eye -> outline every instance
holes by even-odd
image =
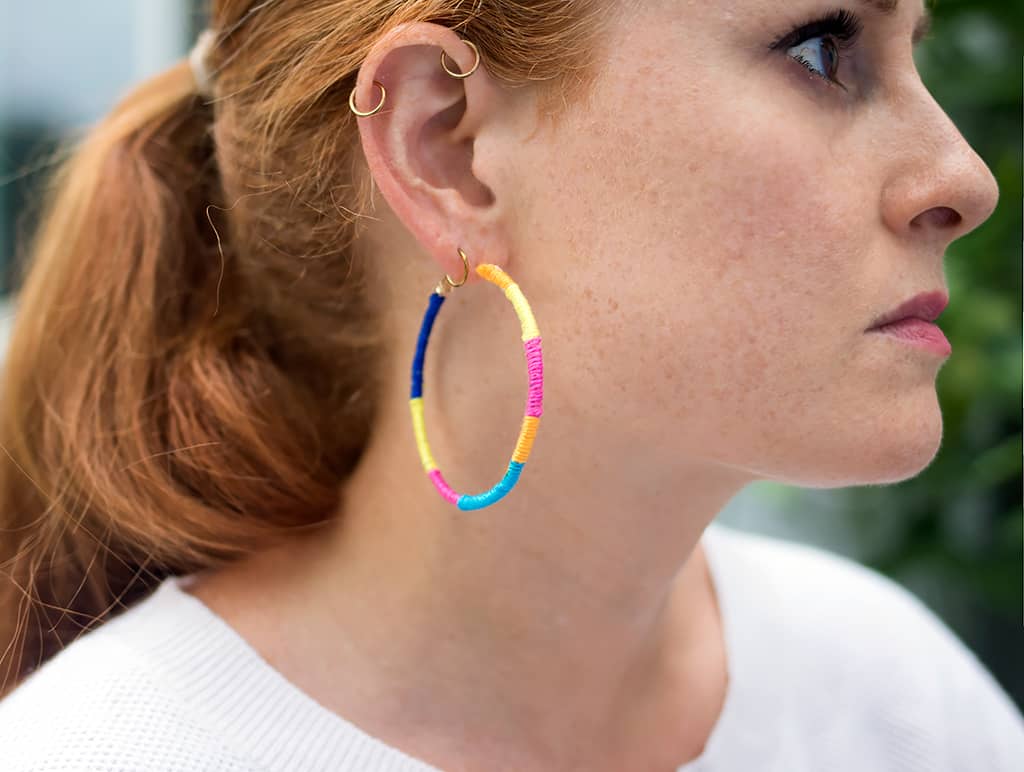
[[[839,53],[838,46],[830,36],[813,36],[806,41],[788,49],[787,53],[801,63],[811,72],[835,84],[845,88],[834,76],[839,62]]]
[[[810,72],[830,84],[847,90],[845,86],[834,77],[844,51],[854,46],[863,25],[856,15],[844,9],[829,14],[801,25],[774,41],[768,48],[775,50],[784,50],[787,55],[799,62]]]

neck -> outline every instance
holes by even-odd
[[[345,487],[339,515],[323,533],[255,559],[236,583],[285,622],[263,636],[265,657],[323,704],[379,736],[403,738],[405,748],[428,747],[427,735],[462,733],[467,744],[493,743],[557,763],[638,745],[638,735],[649,732],[677,745],[663,751],[680,763],[700,752],[725,693],[721,670],[707,664],[722,650],[717,610],[699,539],[705,527],[743,484],[734,470],[660,462],[639,449],[607,456],[626,460],[614,464],[587,454],[588,447],[608,450],[608,437],[572,418],[573,406],[548,397],[536,445],[516,487],[501,501],[482,510],[463,512],[440,497],[419,464],[405,400],[396,384],[363,458]],[[446,424],[435,405],[455,403],[425,399],[425,419],[434,453],[449,483],[459,492],[480,493],[500,477],[517,432],[522,396],[515,388],[494,403],[460,412],[458,425]],[[219,609],[249,640],[261,638],[262,623],[225,600]],[[706,703],[695,710],[695,694]]]

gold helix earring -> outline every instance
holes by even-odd
[[[446,52],[442,49],[440,57],[441,65],[445,72],[454,78],[462,79],[467,77],[475,72],[480,62],[480,54],[478,48],[471,41],[464,39],[460,39],[464,42],[475,52],[475,61],[472,67],[465,73],[456,73],[449,69],[446,63]],[[375,107],[368,111],[364,112],[358,110],[355,104],[355,98],[356,88],[353,88],[349,98],[349,103],[351,111],[358,117],[365,117],[373,115],[381,110],[386,98],[386,91],[384,86],[378,81],[374,80],[373,82],[381,91],[380,101]]]

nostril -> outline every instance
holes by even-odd
[[[928,224],[938,227],[949,227],[957,225],[962,221],[961,215],[955,210],[946,206],[940,206],[931,208],[917,216],[911,222],[911,226],[920,226]]]

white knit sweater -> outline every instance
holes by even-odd
[[[984,667],[932,612],[898,584],[849,560],[825,551],[712,524],[703,537],[723,616],[730,679],[724,708],[700,757],[678,768],[679,772],[1010,772],[1024,769],[1024,718]],[[73,770],[221,771],[234,770],[364,770],[368,772],[426,772],[437,768],[373,737],[342,717],[330,712],[275,671],[233,629],[180,586],[182,579],[168,579],[149,597],[83,637],[42,666],[0,704],[0,768],[6,772],[51,772]]]

